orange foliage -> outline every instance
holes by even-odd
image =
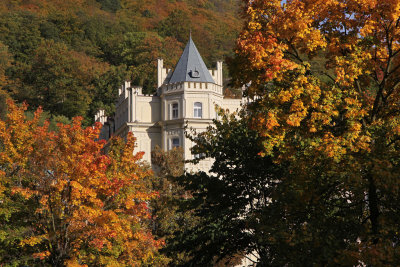
[[[138,265],[141,261],[150,259],[162,242],[154,240],[145,222],[149,217],[147,202],[157,195],[148,189],[145,182],[151,174],[150,170],[140,164],[142,153],[133,154],[135,139],[132,135],[128,136],[126,145],[119,144],[108,156],[102,153],[104,142],[97,140],[101,127],[100,123],[85,129],[81,127],[81,118],[74,118],[71,125],[58,124],[58,132],[50,132],[46,121],[43,126],[39,126],[40,109],[36,112],[33,120],[27,120],[24,114],[27,106],[18,107],[12,101],[8,101],[9,112],[5,121],[0,121],[0,142],[3,146],[0,155],[0,164],[8,167],[0,173],[1,195],[9,184],[13,192],[32,205],[28,220],[32,220],[31,230],[20,244],[21,247],[27,246],[36,247],[37,253],[31,256],[45,260],[54,265],[66,264],[70,266],[87,265]]]
[[[341,158],[337,153],[346,153],[362,151],[369,152],[371,148],[370,130],[366,126],[375,127],[379,117],[392,121],[390,127],[396,128],[393,115],[400,107],[400,88],[398,79],[400,62],[399,51],[400,28],[397,19],[400,15],[399,5],[398,1],[368,1],[309,0],[303,1],[295,0],[282,4],[280,0],[269,1],[267,0],[245,1],[245,11],[246,25],[239,38],[236,51],[248,59],[248,68],[255,73],[261,73],[257,77],[249,76],[251,80],[242,79],[243,84],[251,82],[248,92],[250,96],[261,95],[265,98],[262,104],[267,110],[264,115],[267,120],[257,120],[253,126],[270,138],[266,144],[266,153],[272,153],[272,144],[276,144],[276,138],[280,139],[289,131],[301,132],[307,147],[318,139],[318,145],[327,148],[334,143],[342,148],[333,151],[319,150],[326,151],[325,156]],[[260,87],[269,82],[275,83],[275,88],[267,93],[260,91]],[[339,135],[335,133],[339,126],[348,129],[345,134]],[[274,133],[268,132],[271,128],[271,113],[274,113]],[[316,58],[323,62],[316,71],[313,65]],[[387,136],[389,144],[394,137]]]
[[[363,223],[357,227],[359,242],[354,243],[354,251],[344,251],[343,255],[356,258],[367,265],[396,265],[399,259],[398,238],[398,208],[392,205],[399,199],[398,163],[400,139],[400,0],[359,0],[355,1],[339,0],[289,0],[284,3],[279,0],[245,0],[244,15],[246,23],[237,43],[237,58],[243,63],[240,67],[238,81],[248,86],[247,94],[255,100],[249,104],[252,127],[263,136],[264,149],[260,154],[273,156],[276,162],[289,161],[292,168],[289,172],[298,174],[294,182],[305,186],[302,190],[307,197],[313,196],[315,188],[308,187],[307,183],[323,184],[332,179],[343,187],[342,192],[349,192],[350,197],[335,191],[333,199],[343,199],[350,204],[359,203],[361,212],[358,216]],[[346,219],[353,215],[340,208]],[[340,262],[346,266],[352,264]],[[329,177],[325,182],[322,177]],[[313,172],[319,173],[313,177]]]

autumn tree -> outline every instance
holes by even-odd
[[[247,85],[247,95],[255,100],[248,106],[252,126],[263,138],[262,155],[272,156],[276,163],[291,161],[289,172],[297,175],[291,186],[298,189],[298,195],[295,199],[299,209],[313,207],[311,215],[322,215],[320,223],[311,224],[304,220],[305,236],[294,235],[291,240],[316,247],[327,238],[333,241],[328,245],[330,257],[308,255],[309,261],[325,265],[330,264],[355,265],[361,263],[369,265],[394,265],[399,262],[399,209],[396,204],[400,199],[399,167],[400,137],[399,97],[400,45],[400,14],[398,1],[349,1],[335,0],[331,1],[295,0],[283,2],[277,0],[244,1],[244,16],[246,23],[237,43],[237,55],[234,61],[239,68],[232,67],[237,83]],[[341,231],[330,224],[328,218],[334,218],[343,226]],[[326,237],[320,236],[322,232],[328,233]],[[308,254],[299,253],[303,258]]]
[[[129,75],[123,75],[125,79],[129,79],[137,85],[143,86],[143,93],[152,94],[156,89],[156,59],[162,56],[166,67],[173,68],[179,58],[189,34],[189,25],[193,26],[193,34],[200,43],[199,47],[206,62],[210,63],[223,58],[225,54],[230,54],[241,23],[236,16],[237,5],[231,4],[240,0],[208,1],[195,2],[187,1],[153,0],[145,1],[119,0],[98,0],[94,1],[72,0],[34,0],[30,1],[4,0],[0,4],[0,42],[6,46],[12,63],[7,72],[8,86],[7,90],[12,98],[20,103],[27,101],[32,112],[40,105],[54,116],[65,116],[70,119],[75,115],[84,116],[84,125],[91,125],[94,112],[101,106],[111,115],[114,111],[114,99],[109,98],[110,87],[117,88],[121,85],[115,83],[121,76],[115,69],[127,71]],[[97,72],[99,65],[109,65],[101,73]],[[5,50],[0,46],[0,55]],[[110,78],[115,74],[118,79]],[[4,76],[0,76],[1,83]]]
[[[187,230],[196,227],[200,221],[192,209],[182,208],[182,203],[192,195],[182,185],[178,184],[178,178],[184,174],[184,158],[182,148],[175,148],[168,151],[164,151],[157,146],[152,152],[152,163],[155,168],[153,183],[153,189],[159,193],[159,197],[151,201],[150,205],[152,210],[153,224],[153,234],[159,238],[165,240],[165,246],[159,252],[167,258],[169,266],[177,266],[186,264],[192,257],[184,251],[175,249],[176,244],[180,242],[176,237]]]
[[[114,140],[108,155],[102,154],[103,142],[97,140],[100,129],[100,124],[85,129],[81,127],[81,118],[75,118],[71,124],[58,124],[58,132],[49,131],[47,122],[41,127],[39,123],[42,110],[38,110],[32,120],[27,120],[24,114],[27,106],[18,107],[12,101],[8,101],[8,112],[6,120],[0,120],[0,197],[2,205],[0,211],[0,263],[8,265],[81,266],[137,266],[143,262],[151,263],[153,254],[161,244],[153,238],[147,226],[149,215],[147,204],[156,194],[147,187],[146,181],[152,172],[140,163],[142,153],[133,153],[135,140],[133,136],[129,135],[126,145],[120,140]]]

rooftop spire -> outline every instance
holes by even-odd
[[[215,83],[195,45],[192,39],[190,30],[189,40],[180,58],[170,79],[169,83],[183,82],[187,81],[196,82],[204,82]]]

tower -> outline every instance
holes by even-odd
[[[185,126],[193,128],[198,132],[204,131],[217,116],[215,109],[215,104],[233,111],[240,108],[241,99],[225,99],[223,93],[222,61],[217,62],[217,70],[208,70],[190,35],[189,40],[174,70],[164,68],[163,59],[158,59],[157,70],[157,91],[155,95],[143,95],[141,88],[137,86],[132,86],[129,82],[125,82],[120,88],[114,117],[109,119],[105,122],[104,114],[100,112],[95,118],[104,124],[103,138],[107,139],[113,134],[125,137],[129,131],[133,133],[137,139],[138,151],[145,151],[144,160],[151,162],[150,153],[156,145],[167,151],[179,145],[184,151],[184,159],[189,160],[196,156],[191,154],[190,149],[193,145],[189,139],[185,138],[184,130]],[[205,159],[195,166],[187,165],[186,168],[193,170],[200,170],[209,171],[212,161]]]
[[[217,62],[217,70],[208,70],[195,44],[190,36],[189,40],[173,72],[162,67],[162,60],[158,60],[158,76],[159,92],[161,99],[162,121],[161,125],[162,129],[162,149],[168,150],[176,146],[181,146],[185,154],[185,159],[191,159],[190,147],[192,147],[191,141],[184,137],[184,125],[194,128],[198,131],[204,131],[209,124],[216,118],[215,104],[222,106],[223,102],[222,69],[222,62]]]

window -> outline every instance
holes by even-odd
[[[178,137],[174,137],[176,138],[172,138],[171,141],[171,149],[177,147],[181,146],[180,145],[180,141]]]
[[[195,102],[194,105],[194,118],[202,118],[202,103],[198,102]]]
[[[200,159],[205,158],[206,154],[205,153],[202,153],[198,154],[194,154],[193,158],[194,156],[194,159]]]
[[[178,103],[173,103],[172,105],[172,109],[171,113],[172,119],[177,119],[178,117],[178,113],[179,115],[178,110]]]

